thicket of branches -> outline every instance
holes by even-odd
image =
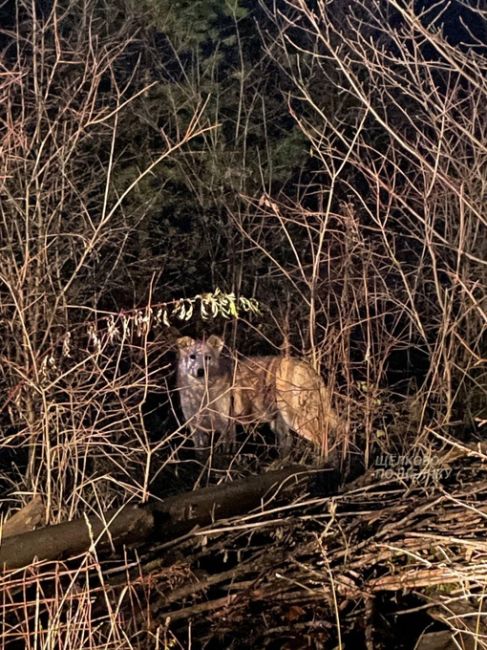
[[[312,156],[317,159],[317,176],[290,206],[268,202],[241,227],[267,254],[265,241],[254,228],[257,222],[273,223],[286,237],[287,256],[295,259],[294,269],[284,268],[300,291],[310,321],[305,343],[323,342],[321,350],[334,343],[337,330],[342,351],[338,358],[350,391],[351,376],[365,381],[366,422],[378,412],[375,392],[397,380],[409,380],[416,404],[413,427],[420,430],[458,423],[466,430],[485,415],[485,299],[487,246],[485,208],[486,119],[482,107],[487,89],[485,79],[485,12],[473,9],[475,18],[484,23],[475,33],[468,33],[470,45],[451,45],[434,23],[429,25],[405,3],[335,3],[312,10],[306,2],[291,2],[273,15],[279,34],[267,47],[285,67],[294,86],[288,97],[289,109],[309,143]],[[305,193],[320,196],[311,210]],[[366,427],[367,436],[374,434],[374,427]]]
[[[6,11],[0,33],[0,425],[2,516],[41,497],[40,524],[54,523],[128,502],[146,501],[157,486],[174,493],[186,481],[187,439],[180,422],[172,374],[174,327],[192,335],[214,330],[245,354],[282,351],[308,355],[335,391],[335,406],[351,424],[351,437],[343,441],[343,457],[367,469],[377,453],[446,447],[458,432],[475,433],[487,417],[486,337],[487,60],[485,46],[487,15],[480,5],[465,7],[464,44],[441,31],[442,11],[435,19],[401,0],[310,2],[180,2],[177,13],[170,2],[112,2],[61,0],[50,3],[19,2],[15,12]],[[94,549],[75,576],[69,568],[58,592],[49,586],[43,614],[55,630],[52,645],[136,647],[141,630],[124,627],[125,592],[117,593],[118,605],[107,596],[99,626],[90,604],[92,575],[105,582]],[[35,592],[43,582],[35,569],[25,585],[25,615],[7,626],[11,638],[47,642],[35,612]],[[18,603],[19,583],[15,575],[5,585],[4,602]],[[261,316],[256,314],[241,297],[253,297],[261,306]],[[153,639],[156,646],[167,633],[163,623]]]
[[[142,242],[147,204],[135,211],[127,210],[126,200],[144,178],[182,146],[211,127],[196,110],[184,131],[175,135],[160,129],[158,151],[141,161],[132,179],[123,179],[126,118],[146,91],[145,85],[135,84],[132,77],[140,73],[138,66],[127,68],[125,62],[137,32],[124,27],[107,29],[106,17],[94,3],[59,3],[48,18],[33,14],[35,5],[24,4],[10,32],[5,31],[2,85],[2,238],[1,261],[2,345],[2,413],[5,424],[3,449],[12,449],[11,458],[20,469],[7,477],[18,490],[43,494],[46,499],[48,522],[63,519],[101,498],[112,500],[120,489],[118,482],[107,495],[96,466],[98,459],[108,481],[113,472],[122,480],[137,476],[133,489],[145,491],[150,453],[140,410],[155,373],[161,372],[161,362],[154,358],[150,369],[146,362],[148,329],[142,312],[129,314],[117,325],[110,320],[99,335],[102,305],[112,304],[120,287],[135,287],[144,276],[144,295],[149,295],[158,256],[148,253]],[[147,264],[147,275],[132,267]],[[134,464],[148,467],[142,473],[134,471]]]

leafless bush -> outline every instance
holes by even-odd
[[[161,153],[149,161],[134,179],[121,188],[119,176],[115,190],[114,179],[124,162],[122,149],[124,117],[146,88],[138,89],[118,71],[119,63],[134,37],[125,25],[108,35],[97,24],[95,3],[55,3],[49,17],[35,16],[35,3],[20,3],[15,33],[3,33],[10,46],[3,51],[1,83],[1,181],[2,185],[0,269],[2,410],[7,434],[1,442],[2,448],[29,449],[27,470],[10,476],[18,492],[44,494],[47,505],[46,519],[51,522],[72,516],[80,504],[92,506],[109,503],[124,491],[144,499],[151,456],[140,408],[151,385],[163,382],[164,367],[159,361],[148,371],[148,331],[122,330],[117,341],[109,332],[97,333],[100,300],[121,282],[129,282],[124,257],[140,220],[125,211],[124,202],[140,181],[162,161],[197,134],[204,132],[196,112],[186,132],[173,142],[161,131]],[[159,341],[158,354],[164,350],[164,339]],[[155,383],[153,373],[160,373]]]
[[[299,188],[298,198],[276,200],[264,195],[258,204],[249,200],[248,214],[235,214],[234,221],[255,254],[267,262],[267,276],[255,279],[256,295],[270,278],[277,287],[273,310],[285,340],[289,338],[302,349],[313,350],[329,369],[339,368],[344,395],[348,387],[348,406],[366,426],[366,451],[383,425],[379,416],[384,407],[380,389],[385,386],[387,374],[398,362],[416,384],[409,389],[415,395],[411,429],[419,432],[426,424],[449,425],[456,421],[471,427],[476,418],[485,417],[486,375],[482,366],[485,355],[485,293],[487,238],[484,206],[486,197],[486,137],[487,63],[479,40],[466,47],[450,45],[447,37],[413,13],[412,6],[396,1],[318,3],[313,7],[303,0],[291,0],[271,15],[277,29],[273,39],[268,35],[268,51],[288,77],[294,89],[287,98],[288,108],[308,141],[317,164],[314,179]],[[361,416],[353,404],[365,406]]]

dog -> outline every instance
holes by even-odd
[[[255,424],[268,423],[278,438],[281,455],[287,455],[291,444],[291,431],[314,444],[326,459],[333,444],[332,436],[343,426],[331,405],[331,394],[320,375],[305,360],[287,356],[254,356],[233,360],[221,354],[224,344],[223,338],[213,335],[206,340],[195,340],[187,336],[177,339],[178,354],[177,385],[181,407],[185,420],[191,431],[195,448],[200,449],[208,447],[211,435],[216,431],[220,434],[225,447],[230,448],[235,444],[237,423],[245,428]]]

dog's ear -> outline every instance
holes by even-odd
[[[184,336],[177,339],[176,342],[178,349],[180,352],[184,352],[195,344],[195,340],[188,336]]]
[[[224,344],[224,340],[220,337],[215,335],[211,335],[207,340],[206,342],[207,346],[211,348],[218,354],[220,354],[223,348]]]

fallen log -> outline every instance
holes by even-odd
[[[1,524],[1,538],[4,539],[11,536],[18,535],[34,530],[43,520],[45,516],[45,507],[39,494],[34,496],[26,505],[16,512]]]
[[[13,536],[3,540],[0,549],[0,568],[13,569],[26,566],[36,560],[53,560],[69,558],[90,549],[93,545],[97,550],[129,544],[141,543],[147,540],[170,540],[187,533],[197,526],[207,525],[218,519],[223,519],[247,512],[258,507],[265,500],[271,500],[286,487],[296,484],[299,478],[317,474],[297,464],[284,469],[218,486],[213,486],[167,498],[160,502],[141,506],[129,505],[93,515]]]

